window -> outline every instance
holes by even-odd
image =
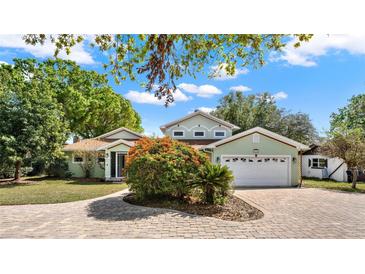
[[[74,163],[83,163],[83,157],[81,156],[74,155],[73,160]]]
[[[98,163],[105,163],[105,158],[103,157],[98,157],[97,160]]]
[[[221,131],[216,130],[215,132],[214,130],[214,136],[220,138],[221,137],[225,137],[226,136],[226,132],[223,130],[219,130]]]
[[[327,160],[328,159],[320,158],[313,158],[312,161],[312,168],[318,168],[320,169],[327,168],[328,165]]]
[[[194,131],[194,137],[204,137],[205,136],[205,132],[203,131]]]
[[[173,131],[173,136],[176,137],[184,137],[184,131],[179,130],[181,131],[175,130],[177,131]]]
[[[258,134],[253,134],[253,137],[252,142],[255,143],[260,143],[260,135]]]

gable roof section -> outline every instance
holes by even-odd
[[[93,138],[94,139],[107,138],[107,137],[123,131],[125,131],[131,134],[135,135],[135,136],[140,138],[144,136],[143,135],[133,131],[124,127],[119,127],[121,128],[116,129],[101,135]]]
[[[97,151],[100,151],[112,148],[118,145],[123,144],[129,147],[130,147],[134,146],[134,142],[128,141],[122,140],[124,139],[120,139],[118,140],[117,140],[113,142],[108,143],[98,148]]]
[[[201,115],[206,118],[216,122],[232,129],[239,129],[239,127],[223,120],[216,117],[205,112],[198,110],[181,118],[168,123],[159,127],[163,133],[166,129],[174,125],[182,122],[198,115]]]
[[[260,127],[256,127],[254,128],[253,128],[227,138],[220,140],[209,145],[205,146],[205,148],[214,148],[225,144],[238,139],[245,137],[254,133],[259,133],[265,136],[285,144],[296,148],[299,150],[306,151],[310,149],[309,146],[303,144],[288,138],[281,135],[265,129]]]
[[[109,142],[95,139],[84,139],[72,144],[66,144],[63,149],[65,151],[96,151],[98,148],[106,145],[110,143]]]

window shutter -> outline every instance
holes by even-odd
[[[116,177],[116,152],[111,152],[111,177]]]
[[[311,167],[311,159],[308,159],[308,167]]]

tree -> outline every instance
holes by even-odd
[[[343,159],[348,166],[352,173],[352,188],[356,188],[357,178],[357,173],[359,168],[365,168],[365,141],[364,132],[360,129],[355,129],[337,128],[337,129],[329,133],[329,138],[321,147],[321,152],[325,155],[329,157],[337,157]]]
[[[308,114],[303,113],[299,112],[300,113],[290,114],[290,113],[283,116],[280,127],[279,131],[282,135],[302,143],[306,143],[308,144],[318,142],[319,138],[317,132],[310,119]]]
[[[251,128],[259,126],[298,141],[308,144],[317,140],[317,133],[307,114],[299,113],[294,114],[288,113],[285,109],[277,107],[274,97],[267,93],[246,96],[241,92],[231,92],[222,98],[221,99],[216,109],[212,114],[217,117],[239,126],[240,128],[236,133],[247,130]]]
[[[15,179],[20,180],[20,171],[22,164],[26,159],[31,157],[46,156],[50,159],[54,159],[58,157],[62,154],[62,147],[67,138],[68,131],[67,124],[65,124],[62,110],[56,100],[54,99],[51,86],[39,80],[38,71],[31,67],[23,66],[28,70],[23,70],[18,67],[7,65],[0,65],[0,163],[12,164],[15,168]]]
[[[237,68],[250,66],[257,67],[262,66],[265,62],[265,57],[269,51],[278,51],[286,45],[288,35],[274,34],[189,34],[176,34],[120,35],[100,34],[95,36],[90,45],[98,47],[101,51],[109,53],[109,62],[103,66],[114,76],[117,83],[126,79],[136,80],[138,74],[146,76],[147,80],[144,84],[148,92],[153,91],[158,99],[165,98],[165,105],[174,102],[173,94],[176,89],[175,81],[186,75],[194,76],[208,65],[215,68],[211,74],[213,76],[222,70],[229,75],[234,75]],[[31,45],[44,44],[47,39],[56,45],[55,55],[64,50],[68,55],[76,44],[83,42],[86,37],[82,35],[62,34],[58,35],[28,34],[23,37],[26,43]],[[301,42],[308,41],[313,35],[296,34],[298,41],[294,46],[299,47]]]
[[[348,129],[352,129],[361,128],[365,133],[365,94],[359,94],[361,95],[354,96],[349,100],[349,104],[345,107],[338,110],[338,113],[333,113],[331,116],[331,131],[335,130],[340,127],[344,127]]]
[[[106,76],[93,71],[81,69],[75,62],[58,59],[56,60],[48,60],[44,62],[37,62],[32,59],[14,59],[14,66],[26,72],[26,70],[38,70],[39,80],[50,85],[54,93],[54,97],[61,106],[63,110],[65,119],[69,125],[71,132],[84,138],[91,138],[112,130],[119,127],[126,127],[132,130],[139,132],[143,130],[141,126],[141,119],[137,112],[132,108],[130,101],[124,98],[119,94],[115,93],[108,83]]]

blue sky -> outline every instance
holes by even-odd
[[[293,49],[292,44],[296,41],[291,41],[282,53],[273,53],[268,57],[267,64],[259,69],[242,69],[233,77],[226,77],[222,72],[220,79],[209,79],[207,75],[201,74],[196,79],[189,77],[184,77],[177,82],[179,88],[175,104],[167,108],[157,102],[153,97],[145,93],[137,82],[126,81],[117,86],[111,79],[110,83],[116,91],[131,100],[134,107],[141,115],[144,129],[147,134],[161,134],[158,126],[178,118],[198,108],[215,108],[220,98],[233,89],[244,90],[244,94],[254,94],[266,91],[276,96],[278,105],[294,112],[304,112],[309,114],[314,125],[322,135],[329,126],[329,116],[339,108],[345,106],[348,99],[357,94],[364,93],[365,89],[365,36],[349,35],[315,35],[311,42],[304,45],[298,49]],[[52,57],[53,52],[52,45],[47,44],[43,47],[26,46],[18,35],[0,35],[0,62],[12,63],[12,58],[22,58],[31,57],[41,59]],[[78,45],[70,56],[63,55],[59,57],[69,58],[75,61],[85,68],[104,72],[101,65],[106,57],[84,45]],[[210,68],[206,68],[208,73]]]

